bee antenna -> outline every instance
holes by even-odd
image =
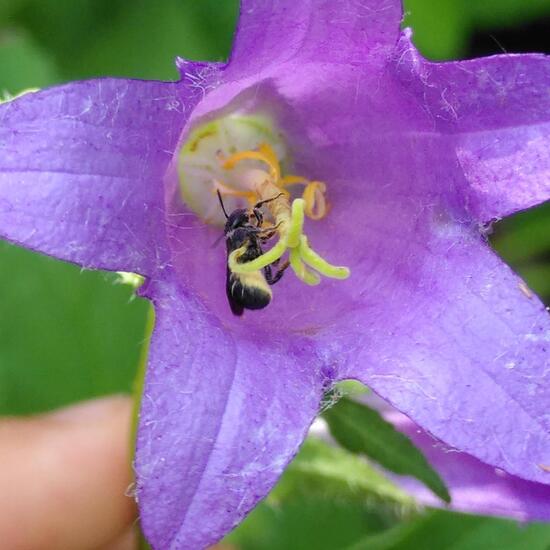
[[[225,209],[221,194],[218,188],[217,191],[217,195],[224,214],[227,220],[229,217]]]
[[[263,205],[270,202],[275,200],[285,194],[283,193],[282,192],[277,195],[271,198],[263,200],[255,204],[255,208],[259,208]]]

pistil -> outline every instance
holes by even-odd
[[[274,152],[267,144],[261,144],[257,151],[238,152],[223,162],[223,169],[231,170],[240,162],[248,160],[259,160],[268,165],[268,171],[263,173],[265,177],[250,188],[259,201],[274,199],[265,204],[270,211],[280,239],[271,249],[252,261],[239,263],[239,257],[246,252],[245,246],[229,254],[228,263],[230,270],[236,273],[253,273],[275,262],[288,250],[290,265],[297,277],[308,285],[317,285],[320,281],[319,273],[331,278],[344,279],[350,276],[349,268],[332,265],[311,249],[303,232],[304,218],[305,214],[314,219],[320,219],[326,215],[327,208],[324,194],[326,187],[324,183],[316,181],[312,182],[297,176],[281,177],[280,165]],[[284,186],[300,183],[305,185],[303,197],[296,199],[290,205],[290,195]],[[310,271],[305,264],[313,268],[316,272]]]

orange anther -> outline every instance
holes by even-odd
[[[314,220],[322,219],[327,214],[327,206],[324,194],[326,190],[326,186],[323,182],[317,181],[311,181],[306,187],[303,194],[303,198],[305,202],[305,212],[307,216]]]

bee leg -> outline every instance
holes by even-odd
[[[271,286],[273,278],[272,268],[272,264],[268,265],[263,268],[263,273],[267,283]]]
[[[281,279],[283,275],[285,270],[289,267],[290,263],[287,259],[278,269],[274,276],[270,265],[264,268],[264,274],[267,282],[270,286],[275,284]]]
[[[277,232],[269,230],[262,233],[259,237],[262,241],[263,242],[265,242],[271,239],[276,233]]]
[[[262,241],[266,241],[270,239],[276,234],[277,230],[281,224],[283,222],[279,222],[278,224],[267,228],[263,228],[261,233],[259,233],[259,236]]]
[[[257,223],[256,224],[258,228],[260,228],[263,222],[263,217],[260,211],[255,207],[253,210],[253,213],[255,217]]]

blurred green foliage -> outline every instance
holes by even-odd
[[[364,455],[386,469],[397,474],[415,477],[429,488],[441,499],[446,502],[450,502],[450,496],[444,482],[432,468],[424,456],[405,435],[395,429],[393,425],[385,420],[379,412],[365,405],[343,396],[334,407],[333,406],[324,412],[323,417],[327,422],[332,436],[341,446],[355,454]]]
[[[392,489],[388,495],[388,482],[378,473],[372,476],[365,462],[340,449],[312,438],[307,441],[295,460],[284,473],[277,487],[226,540],[243,550],[494,550],[547,550],[550,546],[550,526],[539,524],[521,525],[511,521],[439,510],[417,511],[405,497]]]
[[[506,262],[510,265],[522,276],[529,286],[545,301],[546,305],[550,305],[550,201],[542,205],[505,219],[496,224],[491,239],[492,244]]]
[[[25,31],[13,30],[9,29],[4,31],[0,30],[0,92],[5,91],[15,93],[30,87],[42,88],[59,82],[56,66],[50,54],[39,47],[29,34]]]
[[[404,0],[405,10],[404,25],[412,27],[414,32],[413,37],[416,45],[426,57],[436,60],[455,59],[469,56],[469,43],[472,34],[477,31],[489,33],[528,22],[540,17],[548,17],[550,13],[550,0],[437,0]],[[502,44],[494,37],[497,54],[507,44]]]
[[[397,522],[388,515],[380,514],[380,510],[354,502],[345,502],[312,496],[297,499],[283,507],[276,506],[267,501],[258,506],[236,532],[228,537],[228,542],[233,543],[243,550],[547,550],[550,546],[550,529],[542,525],[521,526],[505,520],[433,510],[421,515],[406,517]]]
[[[547,550],[550,546],[550,530],[546,525],[533,524],[525,526],[503,520],[463,514],[459,514],[438,510],[401,522],[389,529],[373,535],[369,535],[345,550]]]
[[[2,412],[16,414],[39,411],[96,395],[130,390],[143,338],[143,319],[148,307],[144,300],[134,300],[130,288],[116,283],[117,276],[87,271],[0,242],[0,403]]]
[[[301,496],[305,497],[315,495],[336,500],[356,500],[360,502],[368,499],[372,505],[403,511],[414,509],[414,501],[405,493],[386,478],[376,466],[341,448],[311,436],[304,444],[300,452],[285,472],[281,480],[269,497],[273,503],[284,503]]]
[[[145,332],[147,303],[133,296],[129,288],[115,283],[116,276],[85,271],[3,243],[0,247],[0,413],[16,414],[43,410],[88,397],[130,389]],[[106,75],[164,79],[178,78],[172,61],[176,55],[196,59],[221,60],[227,58],[238,10],[238,0],[4,0],[0,2],[0,95],[77,79]],[[522,528],[511,522],[439,511],[418,516],[381,476],[347,452],[310,441],[286,473],[278,487],[229,538],[229,542],[247,550],[366,548],[372,550],[444,549],[461,550],[541,550],[550,547],[550,529],[539,525]],[[471,38],[474,32],[495,33],[495,53],[500,50],[498,31],[550,16],[550,0],[405,0],[405,25],[413,26],[415,43],[430,59],[452,59],[471,55]],[[506,260],[525,277],[530,286],[550,301],[550,204],[496,224],[493,243]]]
[[[38,46],[55,60],[60,81],[88,78],[105,75],[157,79],[177,79],[174,58],[178,55],[192,59],[223,60],[228,54],[238,11],[238,0],[158,0],[136,0],[17,0],[11,9],[5,7],[4,19],[0,23],[1,43],[10,41],[9,33],[15,36],[20,32],[29,33]],[[11,75],[4,71],[4,66],[0,64],[0,87],[11,87]],[[26,72],[24,65],[20,71]]]

